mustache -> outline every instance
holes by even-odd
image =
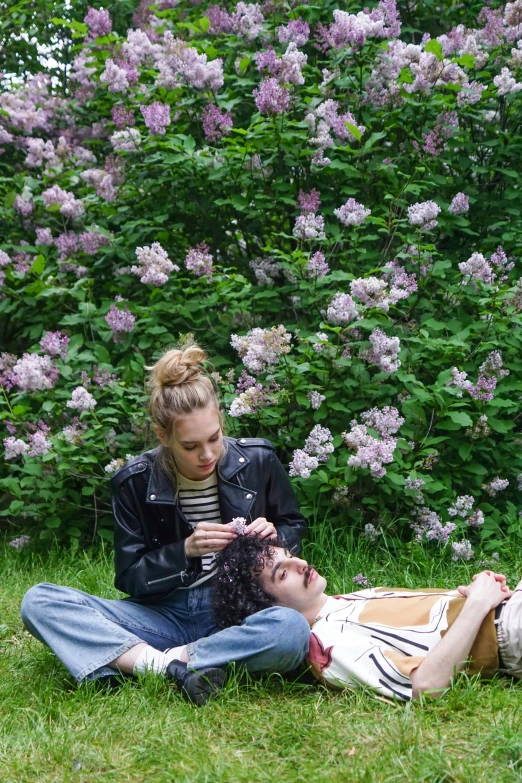
[[[312,570],[315,570],[315,567],[311,564],[309,564],[306,569],[305,571],[304,578],[304,584],[305,588],[307,588],[309,584],[311,574]]]

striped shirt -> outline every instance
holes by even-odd
[[[199,521],[221,523],[217,486],[217,477],[214,471],[209,477],[201,481],[191,480],[179,474],[178,479],[178,497],[182,512],[193,529]],[[215,569],[215,553],[210,553],[202,556],[202,573],[198,580],[191,585],[189,589],[201,584],[211,578]]]
[[[328,685],[335,688],[367,686],[383,696],[408,701],[412,696],[411,673],[433,649],[457,618],[466,600],[456,590],[424,589],[417,590],[386,588],[380,587],[328,598],[312,628],[310,648],[308,658],[313,674]],[[470,651],[468,673],[491,677],[498,668],[498,645],[494,621],[494,612],[490,611],[483,622]]]

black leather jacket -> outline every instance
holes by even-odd
[[[182,512],[176,498],[175,486],[158,464],[159,447],[135,458],[115,473],[112,479],[112,504],[115,521],[115,586],[135,599],[148,603],[158,602],[179,588],[193,584],[201,572],[201,558],[187,559],[183,542],[193,531]],[[258,517],[265,517],[275,525],[279,536],[294,554],[301,551],[301,540],[307,531],[306,522],[299,510],[298,503],[288,477],[269,440],[246,438],[237,439],[226,438],[228,448],[219,466],[218,479],[218,493],[222,522],[228,522],[241,515],[249,522]]]

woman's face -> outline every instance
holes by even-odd
[[[171,439],[167,440],[155,426],[156,433],[164,445],[171,448],[174,455],[177,467],[181,474],[191,480],[202,480],[206,478],[212,473],[221,454],[223,441],[223,435],[218,411],[212,404],[204,408],[196,410],[190,414],[181,416],[175,421]]]

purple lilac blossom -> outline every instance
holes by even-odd
[[[318,210],[321,204],[320,192],[315,188],[308,192],[300,190],[298,196],[298,206],[302,214],[314,213]]]
[[[456,215],[465,213],[469,211],[469,197],[465,194],[461,192],[456,194],[447,210]]]
[[[293,235],[298,239],[306,240],[317,239],[325,239],[324,226],[324,217],[308,212],[297,217],[293,230]]]
[[[130,86],[129,79],[129,75],[126,69],[119,66],[112,58],[108,58],[105,62],[105,67],[100,76],[100,82],[103,84],[107,84],[109,91],[113,93],[126,92]]]
[[[243,336],[232,334],[230,343],[233,348],[237,350],[246,368],[254,373],[264,372],[268,366],[277,364],[282,355],[289,353],[291,337],[282,324],[269,329],[255,328]]]
[[[206,15],[210,22],[209,33],[216,35],[223,32],[228,33],[232,30],[232,22],[229,13],[218,5],[210,5],[206,11]]]
[[[9,546],[15,549],[21,549],[29,545],[31,541],[31,537],[27,535],[22,535],[10,541],[8,545]]]
[[[110,140],[113,149],[118,151],[137,152],[141,147],[141,136],[139,130],[135,128],[128,128],[120,131],[116,131],[111,135]]]
[[[123,305],[123,309],[119,308],[116,303],[113,303],[105,317],[105,320],[113,333],[112,337],[115,343],[120,343],[123,339],[123,334],[134,331],[135,317],[130,311],[126,303]],[[121,297],[117,297],[117,302],[126,302]]]
[[[353,419],[350,431],[342,433],[343,441],[347,448],[357,452],[348,458],[347,464],[352,467],[369,468],[372,476],[379,478],[386,474],[386,469],[382,466],[393,461],[393,454],[398,441],[394,438],[387,438],[380,440],[368,434],[366,425],[360,424]]]
[[[310,278],[320,279],[325,277],[329,273],[330,269],[328,264],[325,260],[324,254],[318,250],[317,252],[313,254],[306,264],[306,269],[307,273]]]
[[[322,403],[326,398],[325,396],[316,390],[308,392],[307,397],[310,403],[312,409],[317,410],[319,409]]]
[[[26,217],[32,213],[34,209],[34,203],[32,199],[27,200],[23,197],[21,195],[17,195],[15,199],[14,205],[14,209],[22,216]]]
[[[290,94],[287,88],[281,86],[275,78],[271,77],[264,80],[253,92],[255,103],[257,108],[261,114],[271,115],[275,116],[285,111],[289,107]]]
[[[362,413],[361,417],[365,424],[373,429],[384,439],[389,438],[399,430],[405,420],[394,406],[386,406],[380,410],[376,407]]]
[[[28,435],[29,449],[26,456],[42,456],[48,453],[51,448],[51,441],[45,436],[45,431],[39,429],[35,432]]]
[[[326,462],[334,450],[331,433],[330,430],[319,425],[316,425],[312,430],[306,440],[303,448],[306,453],[317,457],[319,462]]]
[[[92,395],[82,386],[78,386],[73,390],[71,399],[67,401],[66,405],[70,408],[76,409],[80,412],[92,410],[96,407],[96,401]]]
[[[503,67],[500,74],[493,78],[493,84],[497,87],[498,95],[501,96],[511,93],[519,92],[522,88],[522,83],[516,81],[511,71],[507,67]]]
[[[417,203],[408,207],[408,219],[411,226],[418,226],[423,230],[429,230],[433,228],[437,225],[436,216],[440,213],[441,209],[436,203],[431,200]]]
[[[7,461],[14,459],[19,456],[23,456],[27,454],[29,447],[23,440],[11,436],[4,439],[3,442],[5,450],[4,459]]]
[[[49,246],[53,244],[53,239],[51,230],[48,228],[42,228],[38,227],[34,229],[36,233],[37,244]]]
[[[259,36],[263,28],[264,17],[260,6],[255,3],[247,4],[243,2],[238,2],[233,13],[229,16],[232,28],[237,35],[245,38],[249,41],[252,41]]]
[[[397,371],[402,364],[398,357],[400,350],[400,339],[397,337],[389,337],[379,328],[374,329],[369,338],[372,347],[361,355],[369,364],[376,364],[382,372],[391,373]]]
[[[344,325],[360,318],[355,302],[349,294],[345,294],[341,292],[337,292],[334,296],[328,307],[326,316],[328,321],[334,324],[340,325]]]
[[[299,17],[298,19],[289,21],[287,25],[281,25],[278,29],[278,38],[280,43],[294,42],[296,46],[301,47],[307,43],[310,35],[310,27],[308,23],[301,20]]]
[[[343,225],[350,226],[360,226],[371,213],[371,209],[366,209],[363,205],[359,203],[353,198],[349,198],[346,203],[339,208],[335,209],[334,213]]]
[[[15,363],[12,369],[12,380],[21,390],[28,391],[46,390],[54,387],[59,375],[58,370],[53,366],[50,356],[40,356],[36,354],[24,353],[22,358]]]
[[[55,332],[47,332],[40,342],[40,347],[47,355],[54,357],[60,356],[60,358],[65,359],[67,352],[67,347],[70,341],[69,337],[61,334],[61,332],[57,331]]]
[[[509,480],[505,479],[500,479],[497,475],[493,480],[486,484],[482,485],[482,489],[486,491],[488,495],[492,497],[496,496],[500,492],[506,489],[509,484]]]
[[[78,238],[82,247],[83,252],[89,255],[96,255],[101,247],[104,246],[109,245],[111,240],[103,234],[97,232],[89,231],[80,234]]]
[[[294,477],[309,478],[311,471],[317,468],[319,463],[316,457],[311,456],[301,449],[294,450],[292,459],[289,465],[289,475]]]
[[[470,542],[467,540],[462,540],[458,542],[452,542],[451,546],[453,554],[451,559],[455,562],[460,559],[465,560],[470,560],[473,556],[473,551]]]
[[[108,9],[95,9],[88,5],[88,11],[83,20],[89,29],[89,37],[93,40],[99,37],[108,35],[112,29],[112,25]]]
[[[166,252],[159,243],[155,242],[150,246],[139,247],[135,250],[140,266],[133,265],[130,269],[131,273],[137,275],[142,283],[157,286],[165,284],[168,280],[170,272],[175,271],[179,271],[179,267],[171,262]]]
[[[218,141],[225,135],[229,134],[233,125],[231,114],[229,110],[225,111],[220,109],[214,104],[210,103],[205,106],[202,110],[201,116],[205,138],[209,141],[214,142]]]
[[[363,588],[369,587],[370,583],[369,579],[360,572],[356,576],[352,578],[352,582],[360,586],[365,587]]]
[[[464,495],[457,497],[453,505],[448,508],[448,514],[453,517],[455,516],[459,516],[466,518],[471,511],[475,502],[473,496]]]
[[[78,235],[74,232],[71,231],[63,233],[54,239],[54,243],[55,245],[63,256],[73,256],[76,252],[78,248]]]
[[[281,275],[281,267],[279,263],[270,258],[257,258],[249,261],[249,266],[254,272],[256,280],[259,285],[273,286],[275,279]]]
[[[208,252],[210,247],[205,243],[200,243],[194,247],[190,248],[184,260],[185,267],[199,278],[205,275],[212,277],[213,271],[213,256]]]
[[[134,112],[131,108],[128,112],[124,106],[120,104],[113,106],[111,111],[112,115],[112,120],[118,130],[123,129],[127,127],[131,127],[135,125],[135,119]]]
[[[231,525],[234,532],[238,535],[247,535],[248,529],[247,520],[243,517],[236,517],[231,520]]]
[[[164,135],[166,127],[170,125],[171,121],[170,116],[170,106],[157,101],[147,106],[141,105],[140,109],[145,121],[147,127],[152,135]]]

